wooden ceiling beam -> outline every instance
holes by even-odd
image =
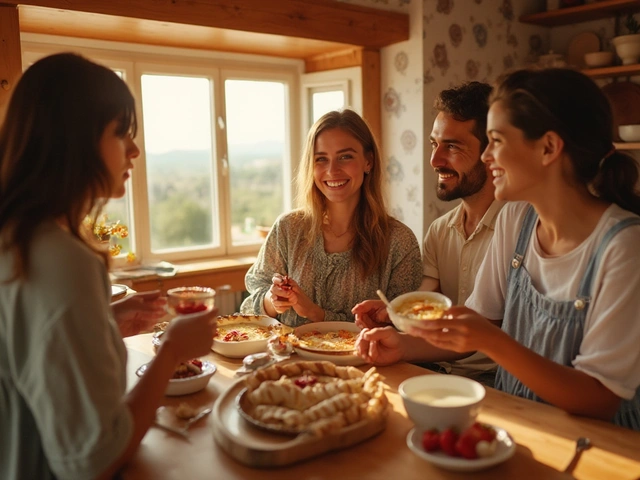
[[[3,4],[28,5],[154,20],[164,22],[187,24],[321,40],[350,44],[376,49],[409,39],[409,17],[405,14],[352,5],[330,0],[45,0],[2,0]]]

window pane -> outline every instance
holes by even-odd
[[[213,226],[214,196],[211,112],[212,104],[210,78],[144,74],[141,78],[147,177],[150,216],[151,250],[156,252],[168,249],[209,246],[220,243]]]
[[[278,215],[284,211],[284,187],[283,172],[285,164],[284,149],[286,122],[286,85],[280,82],[262,81],[226,80],[225,87],[228,155],[229,153],[232,238],[234,245],[250,243],[254,243],[261,240],[260,227],[271,227]]]
[[[102,214],[102,219],[108,224],[113,224],[117,223],[126,227],[128,232],[128,236],[124,238],[111,238],[110,242],[112,246],[119,245],[121,249],[118,257],[124,257],[130,252],[135,253],[132,248],[135,243],[133,240],[133,224],[130,207],[131,183],[129,180],[126,186],[126,192],[123,198],[117,199],[110,199],[103,209]],[[123,70],[113,70],[120,78],[124,79],[125,77]],[[134,158],[134,163],[137,161]]]
[[[316,92],[312,93],[312,124],[323,115],[329,111],[343,109],[345,100],[344,93],[341,89],[336,91],[332,91]]]

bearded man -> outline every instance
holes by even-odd
[[[441,292],[452,300],[454,305],[463,305],[473,289],[475,278],[493,236],[495,220],[504,203],[494,200],[494,188],[489,170],[481,160],[481,155],[488,143],[486,128],[491,86],[481,82],[471,82],[440,92],[433,105],[438,112],[430,137],[432,149],[430,163],[437,175],[436,194],[439,199],[445,201],[462,200],[458,206],[432,223],[423,242],[423,281],[419,290]],[[424,366],[441,372],[468,376],[492,387],[496,365],[483,354],[475,353],[462,354],[438,349],[419,338],[399,333],[391,327],[375,328],[390,322],[384,306],[379,300],[367,300],[355,306],[352,311],[356,316],[356,324],[366,328],[359,337],[357,351],[365,360],[382,366],[399,361],[427,362]]]

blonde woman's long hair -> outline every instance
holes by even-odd
[[[298,173],[298,203],[310,233],[308,237],[309,245],[322,233],[323,220],[326,213],[326,199],[314,183],[314,151],[317,138],[325,130],[340,129],[350,134],[362,145],[364,154],[371,163],[370,173],[364,176],[359,202],[356,208],[352,222],[355,231],[351,246],[352,256],[364,278],[379,271],[387,260],[390,242],[390,231],[392,218],[387,214],[382,185],[382,164],[378,145],[367,122],[355,112],[349,109],[328,112],[313,124],[308,133]]]

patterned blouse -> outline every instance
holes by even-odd
[[[419,244],[413,232],[405,225],[393,218],[390,224],[390,248],[388,257],[380,272],[363,279],[349,251],[337,253],[325,253],[323,234],[318,235],[310,249],[305,240],[308,231],[303,226],[302,216],[298,210],[282,215],[277,219],[259,253],[255,263],[246,274],[245,283],[249,295],[241,305],[241,313],[266,314],[262,301],[272,285],[272,278],[275,273],[291,276],[311,300],[325,310],[325,321],[355,321],[351,309],[358,303],[367,299],[378,299],[376,289],[382,290],[389,300],[407,292],[417,290],[422,280],[422,265]],[[310,322],[291,308],[278,316],[280,322],[294,327]]]

